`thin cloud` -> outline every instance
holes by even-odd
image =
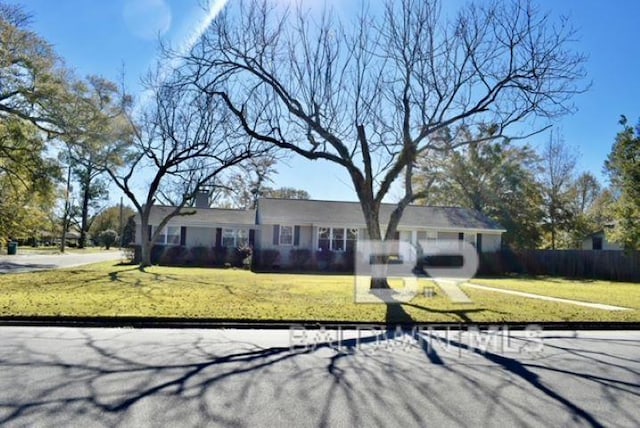
[[[225,7],[229,0],[213,0],[209,2],[209,8],[205,15],[195,28],[183,42],[178,45],[176,58],[170,60],[166,63],[162,65],[159,75],[160,81],[163,81],[169,74],[173,70],[181,64],[180,58],[189,52],[195,45],[209,27],[213,21]],[[136,112],[146,106],[151,99],[153,94],[151,91],[147,90],[141,94],[140,99],[136,106]]]

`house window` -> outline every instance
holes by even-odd
[[[358,229],[356,228],[349,228],[347,229],[346,230],[346,245],[345,247],[347,251],[354,251],[355,249],[355,245],[358,238]]]
[[[603,238],[598,236],[594,236],[592,239],[592,249],[595,250],[602,250],[603,244]]]
[[[166,226],[163,230],[158,236],[155,242],[162,245],[180,245],[180,226]]]
[[[324,251],[329,251],[331,248],[330,243],[331,245],[330,235],[331,237],[331,228],[319,227],[318,232],[318,246],[319,250]]]
[[[318,227],[318,249],[322,251],[326,250],[337,251],[350,251],[355,249],[355,243],[358,238],[358,228],[323,227]]]
[[[248,231],[244,229],[223,229],[222,234],[222,241],[221,243],[223,247],[239,247],[244,246],[248,244]]]
[[[345,228],[332,228],[332,234],[331,249],[334,251],[344,251],[345,241]]]
[[[222,246],[225,247],[235,247],[236,245],[236,231],[233,229],[223,229],[222,236]]]
[[[243,247],[248,245],[249,243],[249,234],[248,230],[244,229],[239,229],[237,230],[236,239],[236,246],[239,247]]]
[[[280,228],[279,245],[293,245],[293,226],[282,226],[281,224]]]

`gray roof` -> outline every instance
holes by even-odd
[[[204,226],[219,225],[243,225],[252,226],[256,224],[256,211],[252,209],[243,210],[239,209],[205,208],[184,208],[182,212],[190,212],[195,211],[194,214],[175,217],[171,220],[171,224],[179,223],[183,225]],[[150,224],[155,225],[159,224],[163,217],[170,213],[173,207],[154,205],[151,211],[150,220]]]
[[[341,226],[365,226],[365,221],[359,202],[283,199],[262,198],[258,200],[258,221],[262,224],[332,225]],[[399,225],[401,227],[451,229],[467,229],[505,231],[503,227],[477,211],[470,209],[458,207],[443,207],[410,205],[405,209]],[[386,224],[396,204],[381,204],[380,220],[382,224]]]

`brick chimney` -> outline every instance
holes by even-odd
[[[208,189],[201,189],[196,193],[195,200],[195,208],[209,208],[210,206],[209,191]]]

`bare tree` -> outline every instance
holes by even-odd
[[[565,230],[572,224],[575,217],[572,207],[576,194],[573,186],[577,156],[575,150],[567,145],[560,134],[552,132],[542,154],[543,170],[541,179],[543,195],[544,215],[544,226],[550,234],[550,243],[551,249],[555,249],[557,244],[557,238],[559,230]]]
[[[267,184],[272,181],[271,176],[277,173],[275,167],[278,159],[273,155],[268,156],[254,157],[246,162],[233,174],[228,179],[224,186],[219,187],[220,191],[217,197],[217,205],[227,206],[242,209],[255,208],[258,200]]]
[[[218,100],[204,94],[194,92],[168,81],[152,86],[153,98],[149,107],[141,113],[134,130],[134,141],[121,141],[119,146],[129,145],[124,157],[124,167],[110,167],[106,170],[115,183],[131,201],[140,217],[141,237],[141,267],[151,266],[151,246],[172,217],[193,214],[193,210],[186,209],[203,186],[209,185],[226,170],[253,156],[262,152],[261,143],[243,135],[237,136],[233,129],[234,119],[226,117],[227,111],[220,108]],[[174,207],[160,222],[150,236],[147,232],[152,206],[157,202]],[[150,180],[140,198],[136,188],[138,173],[142,171]]]
[[[363,6],[356,19],[343,25],[329,9],[318,16],[302,9],[285,10],[267,1],[234,2],[213,23],[196,46],[184,58],[185,78],[203,93],[221,98],[249,136],[313,160],[323,160],[338,164],[348,172],[358,196],[371,240],[392,239],[405,207],[424,195],[413,190],[412,179],[416,157],[433,151],[450,150],[458,146],[507,136],[511,127],[533,116],[554,117],[572,111],[571,97],[582,90],[584,56],[569,49],[575,34],[565,21],[555,22],[527,1],[485,2],[463,6],[454,17],[445,17],[437,0],[387,0],[379,14]],[[404,182],[404,192],[389,219],[380,219],[380,205],[396,181]],[[462,131],[478,136],[480,125],[492,131],[480,139],[459,138]],[[386,281],[374,282],[373,287],[386,287]],[[388,224],[383,235],[380,222]]]
[[[595,175],[590,172],[584,172],[579,175],[573,184],[574,191],[576,195],[574,211],[576,212],[576,215],[584,215],[589,211],[599,197],[602,191],[601,185]]]

